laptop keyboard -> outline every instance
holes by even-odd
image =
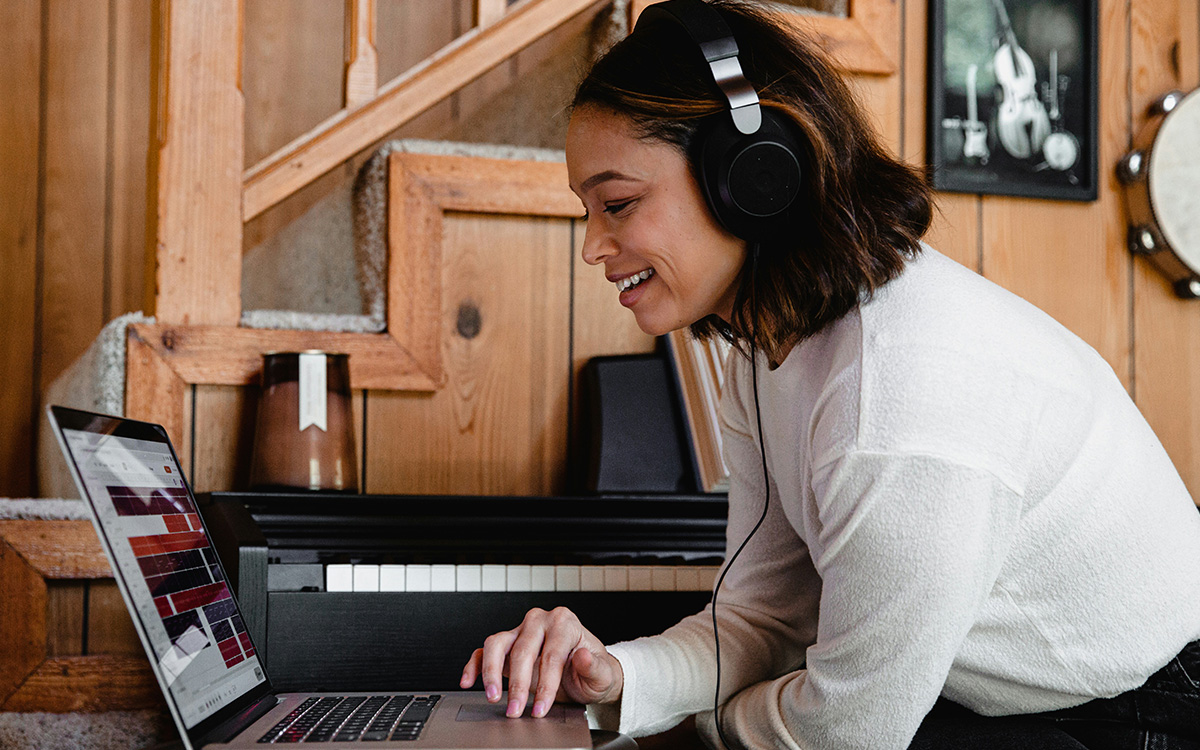
[[[345,697],[337,696],[309,697],[260,739],[259,743],[398,741],[418,739],[426,721],[441,696],[382,695]]]

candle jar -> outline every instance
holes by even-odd
[[[263,358],[262,387],[258,408],[251,465],[251,489],[274,490],[314,490],[356,492],[358,485],[348,360],[348,355],[315,351],[266,353]]]

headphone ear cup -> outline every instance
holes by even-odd
[[[799,195],[802,180],[799,145],[790,128],[774,111],[764,108],[762,125],[756,133],[749,135],[739,133],[728,116],[718,116],[701,136],[696,161],[700,182],[710,208],[720,223],[732,233],[744,239],[762,238],[775,228]]]

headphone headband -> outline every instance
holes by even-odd
[[[739,48],[731,30],[718,12],[701,0],[668,0],[648,6],[643,10],[638,23],[651,23],[657,20],[673,21],[684,29],[699,48],[710,68],[714,81],[728,100],[734,125],[741,134],[750,135],[759,131],[762,119],[757,93],[744,75],[738,58]]]

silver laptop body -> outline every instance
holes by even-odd
[[[261,748],[268,744],[298,744],[302,747],[364,747],[390,749],[590,750],[592,743],[583,707],[556,705],[545,718],[506,719],[503,704],[488,704],[481,692],[421,693],[274,693],[268,675],[243,624],[239,608],[164,428],[154,424],[50,405],[46,411],[81,494],[89,508],[99,538],[185,747],[215,750]],[[328,741],[310,740],[329,733]],[[362,731],[361,739],[344,739]]]

